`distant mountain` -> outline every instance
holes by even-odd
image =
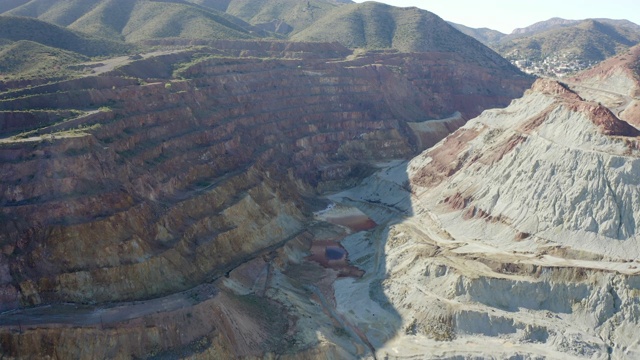
[[[352,48],[385,49],[391,48],[406,52],[443,51],[458,51],[464,49],[499,61],[498,56],[456,30],[437,16],[429,12],[415,8],[399,8],[374,2],[356,3],[346,0],[144,0],[9,0],[0,6],[0,11],[9,15],[35,18],[91,35],[121,42],[136,43],[151,39],[180,38],[213,40],[220,39],[285,38],[296,41],[338,42]],[[493,43],[505,35],[493,30],[463,28],[464,32],[477,38],[486,43]],[[24,36],[23,40],[35,40]],[[49,43],[42,43],[48,46],[56,46]]]
[[[574,26],[586,20],[569,20],[555,17],[548,20],[542,21],[526,27],[515,29],[510,35],[511,38],[518,37],[524,35],[530,35],[539,33],[554,29]],[[595,20],[604,24],[610,25],[619,29],[625,29],[633,31],[640,31],[640,26],[628,20],[620,20],[601,18],[594,19]]]
[[[187,1],[221,11],[237,17],[259,28],[270,31],[285,34],[296,33],[306,28],[319,19],[337,7],[352,2],[348,0],[262,0],[258,1],[252,0],[187,0]]]
[[[500,43],[494,48],[503,55],[508,57],[515,56],[524,57],[528,59],[540,59],[552,55],[566,55],[573,58],[577,58],[587,61],[601,61],[640,42],[640,26],[633,27],[626,24],[618,25],[614,22],[589,19],[568,26],[560,25],[542,32],[529,31],[527,36],[520,35],[513,35],[503,38]]]
[[[90,36],[42,21],[26,17],[0,16],[0,39],[3,39],[14,42],[24,40],[41,44],[50,47],[72,52],[90,57],[116,54],[125,52],[132,47],[128,45],[118,42]]]
[[[561,27],[564,27],[574,25],[580,21],[578,20],[569,20],[555,17],[548,20],[538,22],[526,27],[522,28],[518,28],[512,31],[511,35],[522,35],[541,32]]]
[[[486,45],[490,45],[498,43],[502,39],[508,35],[493,29],[485,28],[473,28],[463,25],[451,22],[447,22],[452,26],[461,32],[472,37]]]
[[[627,20],[600,19],[570,20],[558,18],[554,18],[522,28],[516,29],[508,36],[492,29],[477,29],[454,23],[449,23],[460,31],[480,41],[517,65],[523,70],[527,72],[545,76],[561,76],[583,70],[603,60],[623,51],[640,42],[640,26]]]
[[[212,8],[180,0],[155,1],[137,0],[38,0],[20,1],[5,5],[0,9],[5,10],[5,14],[32,17],[97,36],[132,42],[148,39],[174,37],[220,39],[249,39],[257,36],[253,27],[237,18]]]
[[[511,67],[509,63],[474,39],[461,33],[434,14],[417,8],[399,8],[375,2],[355,3],[348,0],[94,0],[7,0],[0,5],[3,19],[0,23],[0,45],[24,40],[90,57],[120,54],[133,47],[142,48],[145,41],[153,39],[165,39],[240,40],[264,38],[311,42],[337,42],[350,48],[383,49],[395,49],[402,52],[464,52],[461,56],[475,58],[480,63]],[[504,35],[487,29],[485,37]],[[76,57],[61,56],[62,60]]]
[[[66,1],[44,0],[14,0],[0,7],[0,11],[4,12],[8,15],[31,17],[35,18],[62,26],[68,26],[87,12],[100,3],[100,0],[70,0]]]
[[[339,7],[316,22],[308,28],[293,36],[292,40],[307,41],[337,41],[350,48],[363,48],[376,49],[393,48],[403,52],[452,51],[463,52],[467,55],[480,59],[489,57],[492,61],[501,62],[505,61],[501,57],[474,39],[458,31],[435,14],[416,8],[400,8],[374,2],[366,2],[358,4],[351,4]]]

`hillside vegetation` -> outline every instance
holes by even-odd
[[[4,14],[0,23],[0,46],[19,41],[29,41],[64,51],[55,55],[61,62],[86,57],[111,56],[134,50],[141,51],[149,44],[161,44],[147,40],[169,39],[165,44],[188,44],[173,39],[232,40],[244,40],[262,38],[310,42],[338,42],[349,48],[382,49],[394,49],[404,52],[456,52],[463,56],[469,56],[485,62],[507,67],[512,66],[501,57],[472,38],[459,32],[434,14],[417,8],[398,8],[374,2],[354,3],[348,0],[92,0],[9,0],[0,7]],[[34,48],[22,46],[18,48],[26,51]],[[78,53],[73,56],[64,52]]]
[[[555,17],[550,19],[534,23],[534,24],[521,28],[514,29],[510,35],[515,36],[530,35],[550,30],[557,28],[566,27],[574,25],[580,22],[579,20],[571,20]]]
[[[266,30],[287,34],[289,33],[294,34],[303,30],[338,7],[347,3],[352,1],[321,0],[310,0],[306,1],[298,0],[262,0],[258,1],[252,0],[190,0],[188,1],[219,9]]]
[[[130,44],[91,36],[77,31],[71,30],[36,19],[24,17],[0,16],[0,79],[5,80],[45,78],[60,78],[77,74],[82,68],[71,70],[68,66],[82,62],[87,61],[91,58],[97,58],[109,57],[126,54],[134,51],[136,47]]]
[[[499,57],[467,36],[462,34],[434,14],[415,8],[398,8],[374,2],[356,4],[349,0],[116,0],[12,0],[2,6],[6,13],[43,19],[71,29],[91,35],[129,43],[139,43],[149,39],[180,38],[214,40],[218,39],[285,38],[296,41],[337,42],[351,48],[384,49],[392,48],[405,52],[446,51],[465,51],[500,62]],[[23,36],[17,40],[41,41]],[[57,46],[53,43],[40,42],[48,46]],[[64,50],[78,51],[64,46]]]
[[[629,31],[636,32],[640,31],[640,25],[634,23],[630,21],[622,19],[622,20],[602,18],[579,20],[569,20],[555,17],[548,20],[538,22],[526,27],[514,29],[512,33],[508,35],[508,39],[525,36],[529,36],[555,29],[564,28],[575,26],[587,20],[594,20],[614,27],[619,31]]]
[[[416,8],[399,8],[373,2],[345,5],[334,10],[308,28],[293,36],[292,40],[305,41],[337,41],[350,48],[358,48],[379,49],[392,48],[405,52],[423,52],[436,51],[449,52],[453,51],[479,59],[485,59],[509,66],[508,62],[492,51],[474,39],[458,31],[436,15],[427,11]]]
[[[69,51],[91,57],[100,56],[104,56],[123,53],[130,49],[130,45],[91,36],[67,29],[35,19],[24,17],[0,16],[0,39],[15,41],[25,40],[35,42],[49,47],[58,48],[62,50]]]
[[[35,18],[62,26],[68,26],[94,7],[102,1],[100,0],[68,0],[64,1],[48,0],[10,0],[13,4],[12,8],[4,7],[0,7],[0,11],[6,12],[6,15],[23,16]]]
[[[447,22],[459,31],[467,35],[472,37],[486,45],[491,45],[499,43],[499,42],[508,35],[493,29],[485,28],[472,28],[461,24],[457,24],[452,22]]]
[[[134,7],[127,23],[122,30],[122,34],[127,41],[133,42],[153,38],[163,38],[172,37],[218,39],[248,39],[254,37],[250,34],[250,30],[237,25],[230,21],[222,14],[212,11],[204,11],[189,5],[139,1]]]
[[[530,59],[540,59],[555,54],[562,54],[590,61],[601,61],[640,42],[640,31],[634,31],[630,28],[618,27],[595,20],[586,20],[572,26],[558,27],[528,36],[511,36],[505,39],[499,44],[495,46],[496,50],[505,56],[517,55]]]
[[[36,18],[92,35],[122,41],[134,42],[148,39],[174,37],[222,39],[245,39],[257,36],[249,33],[254,30],[250,25],[239,19],[209,7],[178,0],[172,1],[126,0],[33,0],[22,4],[18,2],[14,3],[15,7],[4,6],[5,14]]]
[[[46,46],[35,42],[22,40],[0,48],[0,73],[12,73],[19,74],[26,77],[44,77],[62,73],[66,65],[77,62],[89,60],[88,58],[73,52],[67,51],[52,47]]]

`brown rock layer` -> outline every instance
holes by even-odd
[[[2,95],[0,107],[8,113],[19,110],[95,110],[80,118],[35,131],[36,137],[0,143],[2,208],[0,214],[0,263],[8,264],[0,280],[2,308],[60,302],[86,302],[97,303],[147,298],[182,290],[220,275],[255,252],[281,243],[303,231],[307,212],[300,194],[311,195],[316,187],[340,183],[367,174],[367,161],[411,156],[421,150],[407,122],[446,117],[458,110],[468,119],[488,107],[505,105],[531,83],[512,69],[482,68],[470,60],[450,53],[405,54],[377,52],[347,60],[330,57],[345,51],[338,45],[314,45],[319,55],[315,60],[213,57],[189,51],[136,61],[105,76],[43,86]],[[285,58],[314,50],[310,46],[260,43],[248,46],[248,54],[279,53]]]
[[[606,107],[598,103],[587,102],[576,93],[568,88],[566,85],[556,81],[545,79],[539,79],[533,85],[531,91],[538,91],[547,94],[557,96],[562,99],[565,104],[575,111],[586,113],[589,117],[598,127],[603,134],[613,136],[621,136],[634,137],[640,135],[639,131],[628,123],[621,120]]]

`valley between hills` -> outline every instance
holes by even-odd
[[[47,1],[17,0],[1,4],[0,58],[0,359],[640,359],[640,231],[640,46],[622,41],[618,53],[584,71],[558,80],[528,76],[497,53],[425,10],[334,0]],[[600,18],[594,23],[551,21],[529,31],[591,30],[613,25]]]

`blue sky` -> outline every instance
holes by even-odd
[[[626,19],[640,24],[640,0],[518,0],[377,0],[380,2],[402,7],[414,6],[431,11],[446,20],[477,28],[482,27],[487,27],[509,34],[513,29],[530,25],[536,22],[546,20],[553,17],[558,17],[569,19],[601,18]],[[353,0],[360,3],[365,0]]]

